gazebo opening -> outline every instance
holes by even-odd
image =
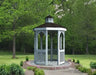
[[[46,65],[60,65],[64,64],[65,60],[65,34],[66,28],[63,27],[59,25],[54,23],[53,18],[54,17],[51,17],[50,15],[46,17],[45,20],[45,24],[43,24],[35,28],[34,29],[35,34],[34,37],[34,60],[35,64]]]

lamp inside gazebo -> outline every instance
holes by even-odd
[[[43,24],[35,28],[34,29],[34,62],[35,64],[44,65],[60,65],[65,63],[65,34],[66,28],[64,28],[64,27],[54,23],[53,17],[51,17],[50,15],[46,17],[45,20],[45,24]]]

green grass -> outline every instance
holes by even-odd
[[[16,57],[18,57],[18,59],[12,59],[12,53],[10,52],[0,52],[0,64],[9,64],[13,63],[20,64],[20,61],[25,61],[26,56],[30,57],[29,58],[29,60],[34,60],[34,55],[32,54],[26,54],[26,55],[21,53],[17,53]],[[89,68],[90,66],[89,65],[91,61],[96,62],[96,55],[66,55],[65,58],[66,60],[71,59],[75,59],[75,61],[78,60],[80,60],[80,63],[85,67]]]
[[[90,63],[91,61],[96,62],[96,55],[66,55],[66,57],[64,58],[69,59],[75,59],[75,61],[80,60],[80,64],[85,67],[88,68],[90,68]]]
[[[16,58],[17,56],[17,59],[13,59],[12,57],[12,53],[10,52],[11,53],[5,52],[0,52],[0,64],[9,64],[13,63],[20,64],[21,61],[25,61],[26,56],[30,57],[29,58],[29,60],[33,60],[34,59],[34,55],[32,54],[23,54],[17,53]]]

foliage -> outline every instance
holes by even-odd
[[[15,55],[16,48],[18,51],[22,51],[24,52],[28,51],[29,52],[33,52],[32,49],[34,49],[33,44],[35,43],[31,43],[34,41],[34,36],[33,36],[34,34],[32,30],[33,30],[33,28],[43,23],[44,23],[44,19],[48,14],[52,15],[54,11],[54,6],[51,4],[49,4],[53,1],[49,0],[45,0],[47,1],[41,0],[43,1],[37,0],[34,1],[30,0],[4,0],[0,1],[0,50],[2,49],[6,49],[11,50],[13,47],[13,55]],[[6,43],[7,44],[9,45],[7,47]],[[15,45],[16,43],[16,47],[15,49]],[[5,48],[4,45],[6,45],[6,46]],[[46,10],[45,8],[46,6]],[[13,44],[12,42],[13,40]]]
[[[10,72],[11,74],[20,75],[24,75],[24,71],[23,70],[19,65],[15,64],[11,64],[10,67]]]
[[[87,73],[89,74],[87,75],[92,75],[92,70],[88,68],[86,68],[80,65],[76,65],[75,67],[77,67],[75,68],[82,72]]]
[[[4,65],[0,65],[0,75],[10,75],[10,70],[9,66]]]
[[[73,59],[73,62],[75,62],[75,59]]]
[[[34,73],[36,69],[37,69],[39,68],[35,67],[33,69]]]
[[[94,69],[96,69],[96,62],[90,62],[90,67]]]
[[[12,65],[1,65],[0,68],[0,75],[14,75],[12,74],[17,75],[24,75],[24,73],[23,69],[19,66],[15,64],[10,64]]]
[[[80,65],[75,65],[76,69],[77,69],[82,66]]]
[[[80,64],[80,62],[81,61],[77,60],[76,63]]]
[[[23,66],[23,61],[21,61],[20,64],[20,66]]]
[[[26,57],[26,61],[29,61],[29,57],[27,55]]]
[[[27,67],[28,70],[33,70],[34,67],[29,67],[31,66]]]
[[[34,73],[34,75],[45,75],[44,71],[41,69],[39,69],[37,68]]]
[[[96,71],[95,70],[92,74],[92,75],[96,75]]]
[[[87,72],[87,68],[81,66],[77,69],[80,71],[86,73]]]
[[[88,75],[92,75],[92,70],[91,69],[87,69],[87,71]]]

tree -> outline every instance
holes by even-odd
[[[50,5],[51,1],[49,0],[44,1],[44,0],[41,1],[37,0],[34,1],[30,0],[4,0],[4,1],[1,5],[0,12],[1,10],[0,14],[1,13],[3,14],[1,15],[0,16],[3,21],[1,23],[0,21],[0,25],[5,29],[2,29],[2,35],[0,35],[1,36],[3,36],[3,40],[5,35],[5,38],[9,38],[10,36],[11,40],[13,36],[13,58],[15,58],[16,46],[15,48],[16,41],[16,37],[18,34],[18,37],[20,33],[21,35],[21,32],[27,33],[28,31],[28,33],[32,32],[32,29],[36,26],[44,22],[44,20],[43,20],[45,17],[46,16],[49,14],[52,14],[53,10],[54,12],[53,7],[54,9],[53,5]],[[45,8],[46,6],[46,10]],[[42,14],[43,13],[45,14]],[[35,26],[32,26],[33,25]],[[25,31],[22,31],[23,30]]]
[[[66,41],[67,41],[66,43],[67,47],[70,51],[71,48],[72,50],[73,55],[75,50],[76,53],[77,49],[78,49],[82,51],[83,53],[82,49],[83,51],[85,47],[86,53],[87,54],[89,53],[88,46],[88,45],[91,39],[92,42],[92,38],[95,38],[96,37],[95,33],[96,27],[95,23],[96,21],[95,12],[96,14],[96,8],[95,3],[96,1],[88,0],[81,0],[83,1],[79,0],[60,0],[59,3],[60,3],[59,6],[60,4],[59,10],[62,9],[64,10],[60,12],[57,14],[61,15],[63,14],[62,18],[58,21],[59,23],[60,24],[65,26],[63,27],[65,27],[69,30],[66,33]],[[86,48],[85,46],[86,44]],[[61,4],[63,5],[60,5]]]

